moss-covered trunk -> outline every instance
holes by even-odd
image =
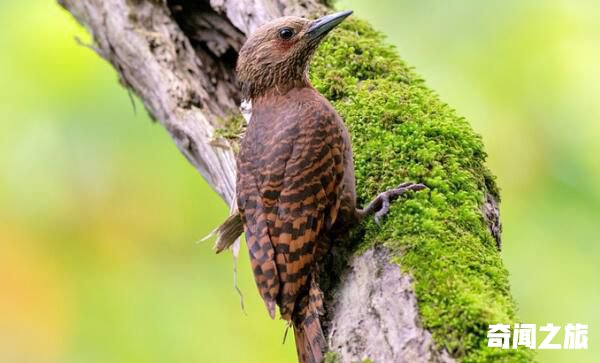
[[[323,43],[310,68],[311,79],[316,88],[330,100],[343,118],[352,135],[359,201],[366,202],[379,192],[407,181],[422,182],[430,188],[395,202],[382,227],[369,223],[359,241],[355,241],[355,253],[359,254],[375,245],[383,245],[391,252],[392,260],[413,278],[413,285],[423,326],[431,332],[437,346],[447,350],[452,357],[467,362],[510,362],[531,361],[531,353],[526,350],[503,350],[487,347],[488,324],[515,322],[515,305],[511,296],[507,272],[500,258],[497,220],[486,216],[484,203],[500,200],[494,179],[485,165],[486,156],[481,137],[474,132],[465,119],[440,100],[434,92],[426,87],[423,80],[399,58],[394,48],[384,43],[383,36],[365,22],[350,19]]]

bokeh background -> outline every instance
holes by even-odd
[[[227,209],[180,154],[164,130],[152,123],[138,102],[136,113],[111,67],[90,50],[75,43],[74,35],[88,42],[90,37],[51,0],[0,1],[0,302],[0,363],[294,362],[294,344],[282,345],[284,323],[270,321],[256,292],[244,250],[238,278],[246,300],[246,315],[232,286],[232,261],[230,255],[214,256],[210,243],[194,243],[227,215]],[[522,322],[542,324],[588,323],[590,327],[588,351],[540,351],[540,362],[600,362],[600,344],[596,330],[600,328],[600,99],[600,1],[573,0],[403,1],[344,0],[337,3],[338,8],[351,8],[378,27],[438,93],[470,121],[486,142],[490,165],[503,189],[504,257]]]

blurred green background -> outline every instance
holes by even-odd
[[[194,244],[228,214],[226,208],[178,151],[164,130],[150,121],[140,104],[135,114],[126,91],[118,85],[114,70],[93,52],[76,44],[74,35],[89,41],[89,36],[52,1],[24,0],[0,2],[0,289],[0,363],[189,362],[294,362],[296,353],[291,340],[283,346],[284,322],[270,320],[256,292],[244,250],[239,273],[241,289],[245,292],[247,315],[243,313],[232,285],[231,255],[214,256],[210,243]],[[375,24],[440,95],[470,121],[486,142],[490,165],[503,189],[504,257],[522,322],[561,325],[578,322],[590,324],[589,351],[539,351],[541,362],[600,362],[600,347],[594,330],[600,326],[600,81],[600,2],[584,1],[489,0],[485,1],[384,1],[346,0],[336,3]]]

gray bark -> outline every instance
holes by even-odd
[[[139,96],[151,116],[165,127],[180,150],[229,206],[233,203],[235,190],[235,157],[226,140],[214,141],[214,134],[222,119],[239,112],[240,94],[235,82],[234,71],[236,56],[247,35],[260,25],[274,18],[285,15],[307,16],[328,10],[318,0],[154,0],[59,0],[60,4],[88,29],[95,39],[94,48],[98,54],[113,65],[122,84]],[[410,279],[397,265],[390,263],[386,251],[373,248],[349,261],[338,285],[329,291],[326,297],[328,312],[324,322],[330,350],[343,362],[354,362],[369,358],[376,362],[450,362],[448,355],[435,349],[430,333],[422,328]]]
[[[375,247],[353,258],[350,262],[351,267],[343,276],[340,284],[328,305],[334,318],[330,323],[328,341],[331,349],[337,353],[342,362],[355,362],[369,359],[375,362],[454,362],[445,351],[438,352],[428,331],[422,329],[419,323],[416,297],[412,290],[412,277],[401,272],[398,265],[389,262],[389,253],[385,248]]]

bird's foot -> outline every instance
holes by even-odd
[[[359,215],[363,219],[371,214],[374,214],[374,221],[379,225],[382,219],[389,211],[390,203],[392,202],[400,196],[408,191],[417,191],[427,188],[424,184],[419,183],[405,182],[394,188],[381,193],[374,199],[363,209],[358,211]]]

